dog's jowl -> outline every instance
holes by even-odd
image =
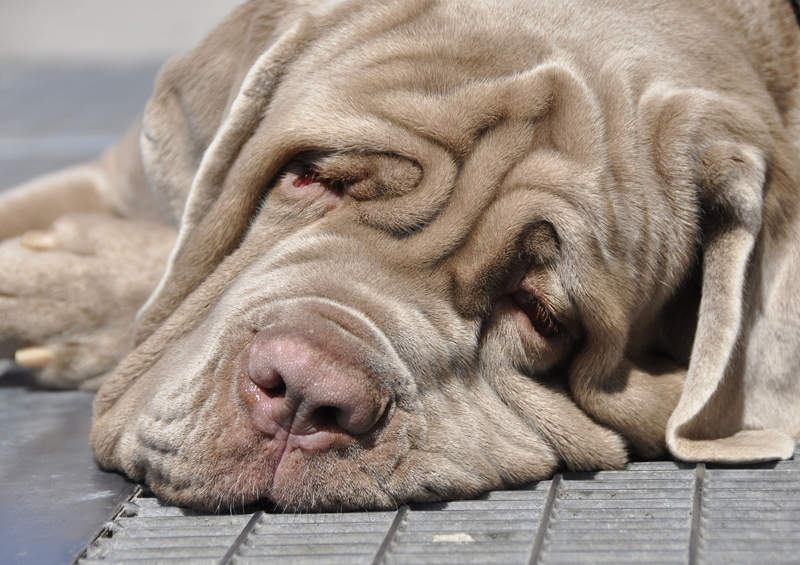
[[[0,198],[0,339],[25,343],[16,356],[50,386],[98,388],[91,444],[100,465],[144,482],[167,501],[215,511],[268,500],[290,510],[391,508],[405,502],[455,498],[545,478],[558,469],[621,469],[630,458],[672,455],[689,461],[757,461],[789,457],[800,434],[800,153],[800,29],[786,0],[727,0],[708,7],[680,0],[655,2],[398,0],[322,2],[251,0],[241,6],[196,48],[164,66],[140,123],[98,160],[32,181]]]

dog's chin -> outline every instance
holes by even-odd
[[[158,461],[147,456],[153,452],[141,453],[147,460],[138,459],[147,470],[139,479],[145,481],[155,495],[168,503],[200,511],[227,512],[276,507],[284,511],[307,512],[382,509],[395,508],[421,489],[405,470],[409,460],[417,460],[410,451],[408,442],[409,428],[417,428],[420,423],[403,411],[395,411],[374,433],[362,438],[354,438],[333,448],[321,449],[314,445],[313,438],[289,437],[282,433],[268,434],[256,426],[241,407],[227,405],[223,407],[231,416],[224,442],[209,440],[202,459],[178,460]]]
[[[397,499],[385,490],[385,485],[392,480],[383,464],[371,465],[369,454],[357,449],[309,453],[299,449],[287,450],[278,457],[267,445],[263,457],[233,465],[220,474],[198,472],[211,478],[200,488],[176,488],[176,484],[161,477],[156,480],[147,480],[154,494],[168,503],[201,511],[226,512],[276,507],[280,510],[294,512],[336,511],[397,508]]]
[[[328,452],[310,456],[298,450],[284,455],[273,476],[273,481],[265,502],[271,503],[286,511],[334,511],[395,508],[398,502],[381,487],[390,479],[378,470],[371,470],[367,461],[359,461],[357,456],[353,458],[345,453]]]

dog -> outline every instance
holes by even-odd
[[[147,484],[160,498],[175,504],[215,511],[268,501],[288,510],[393,508],[404,503],[467,497],[546,478],[557,470],[622,469],[631,457],[673,456],[688,461],[737,462],[789,458],[800,435],[800,51],[800,30],[787,0],[728,0],[707,6],[681,0],[628,2],[525,0],[466,2],[459,0],[306,1],[252,0],[241,5],[195,49],[164,66],[143,116],[120,142],[96,161],[40,178],[8,192],[0,201],[0,337],[20,345],[15,360],[34,369],[46,386],[97,389],[91,444],[100,465]]]

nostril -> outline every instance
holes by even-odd
[[[250,380],[254,382],[268,397],[274,398],[285,397],[287,389],[286,383],[283,377],[278,371],[273,368],[269,368],[266,370],[255,370],[251,367],[249,373]]]
[[[318,429],[324,429],[339,428],[340,426],[338,420],[340,412],[339,408],[332,406],[325,405],[316,408],[312,413],[311,418],[314,427]]]
[[[286,387],[285,383],[279,374],[277,377],[277,381],[270,386],[264,387],[262,385],[262,388],[267,395],[272,398],[277,398],[284,397],[286,393]]]

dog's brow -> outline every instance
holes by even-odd
[[[482,215],[495,198],[505,177],[514,165],[526,153],[533,131],[530,123],[505,122],[486,132],[478,142],[474,150],[461,165],[444,152],[440,152],[441,166],[453,170],[452,188],[448,193],[448,198],[442,202],[438,214],[424,229],[397,243],[399,252],[410,261],[430,265],[439,263],[451,256],[464,244]],[[423,201],[429,197],[423,190],[419,190],[418,199]]]
[[[560,237],[553,225],[564,216],[566,203],[553,194],[525,189],[508,191],[497,198],[480,218],[465,243],[447,262],[447,268],[450,272],[457,290],[456,294],[462,311],[468,310],[475,305],[485,305],[499,292],[508,292],[515,279],[519,279],[534,264],[550,263],[557,260],[560,246]]]

